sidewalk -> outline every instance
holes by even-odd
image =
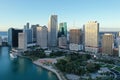
[[[63,80],[67,80],[65,78],[63,79],[63,75],[62,78],[59,73],[60,72],[56,72],[58,71],[52,68],[54,67],[50,66],[47,66],[39,62],[39,59],[33,62],[34,64],[44,68],[56,74],[59,80]]]

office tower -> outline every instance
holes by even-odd
[[[29,23],[27,23],[24,27],[23,32],[25,36],[26,34],[27,40],[27,44],[29,44],[33,43],[32,36],[33,38],[32,33],[32,29],[29,28]]]
[[[57,45],[57,34],[58,24],[57,15],[51,15],[50,19],[49,17],[48,28],[48,45],[50,48],[58,46]]]
[[[62,36],[58,38],[58,42],[59,48],[67,48],[67,36],[66,38],[63,34]]]
[[[84,41],[85,51],[96,53],[98,52],[98,46],[99,48],[98,43],[99,38],[98,40],[99,37],[99,23],[96,22],[98,21],[92,21],[88,22],[88,23],[84,25],[84,37],[85,43]]]
[[[81,34],[82,30],[80,29],[71,29],[69,34],[70,36],[69,35],[70,40],[69,38],[70,42],[71,43],[80,44],[81,42]]]
[[[82,39],[81,34],[82,36],[82,30],[80,29],[71,29],[69,33],[69,42],[70,40],[69,48],[70,50],[74,50],[79,51],[77,50],[82,50]]]
[[[47,39],[48,31],[47,33],[48,30],[46,26],[39,26],[41,27],[37,27],[37,46],[38,44],[41,48],[46,49],[47,47]]]
[[[19,42],[18,46],[19,44],[18,48],[24,50],[24,51],[27,50],[27,39],[25,34],[23,33],[19,33],[18,35],[19,39],[18,37],[18,44]]]
[[[63,34],[66,38],[67,36],[67,24],[68,23],[64,22],[59,24],[58,37],[61,37]]]
[[[2,46],[2,42],[3,42],[1,35],[0,37],[0,46]]]
[[[114,43],[113,35],[111,34],[104,34],[102,40],[102,52],[103,54],[112,55],[113,51],[113,47]]]
[[[40,25],[37,24],[35,25],[31,25],[32,33],[32,40],[34,44],[37,40],[36,37],[37,39],[37,27]]]
[[[9,28],[8,33],[8,45],[12,47],[18,47],[18,33],[24,32],[23,31],[23,30],[11,28]]]
[[[33,42],[32,39],[32,30],[30,29],[24,29],[23,32],[26,36],[27,38],[27,43],[30,44]]]
[[[67,23],[65,22],[63,22],[59,24],[58,35],[58,46],[61,48],[67,48]]]
[[[108,34],[112,34],[114,38],[114,47],[118,47],[118,45],[117,41],[119,37],[119,33],[114,31],[103,31],[99,32],[99,46],[102,47],[102,36],[107,33]]]
[[[24,25],[24,29],[29,29],[30,25],[29,23],[26,23],[26,25]]]

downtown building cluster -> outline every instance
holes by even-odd
[[[111,55],[113,55],[113,50],[115,47],[119,49],[120,49],[120,39],[119,35],[115,38],[114,34],[110,33],[104,32],[101,34],[100,35],[99,27],[99,23],[96,21],[90,21],[87,23],[83,25],[83,29],[69,29],[71,30],[67,31],[67,22],[63,22],[58,24],[58,16],[56,15],[51,15],[48,22],[48,26],[41,26],[38,24],[29,26],[31,25],[28,22],[25,26],[24,24],[24,29],[18,29],[10,28],[8,31],[8,44],[12,47],[16,47],[25,51],[29,48],[28,47],[34,46],[38,45],[40,48],[45,49],[51,49],[60,48],[75,51],[83,51],[87,52],[96,53],[100,52],[104,54]],[[118,55],[120,55],[119,53]]]

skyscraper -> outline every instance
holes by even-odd
[[[69,37],[70,43],[81,44],[82,41],[80,40],[82,40],[81,37],[82,30],[80,29],[71,29],[69,34],[70,36]]]
[[[58,37],[61,37],[63,34],[66,38],[67,36],[67,24],[68,23],[64,22],[59,24]]]
[[[69,37],[70,45],[69,43],[69,48],[70,50],[74,50],[79,51],[77,50],[82,50],[82,36],[81,38],[82,34],[82,30],[80,29],[71,29],[69,34],[70,36]]]
[[[85,38],[85,51],[96,53],[98,52],[98,46],[99,48],[98,43],[99,38],[98,40],[99,36],[99,23],[96,22],[98,21],[92,21],[88,22],[86,25],[85,23],[84,30],[85,36],[84,34]]]
[[[36,24],[36,25],[32,25],[31,27],[32,31],[32,41],[35,42],[37,41],[36,37],[37,39],[37,27],[40,25]]]
[[[18,40],[18,48],[24,50],[24,51],[27,50],[27,39],[25,34],[23,33],[19,33],[18,36],[19,37]]]
[[[32,37],[32,30],[33,29],[29,28],[29,23],[27,23],[24,27],[23,31],[24,35],[26,35],[27,40],[27,44],[29,44],[33,42]]]
[[[111,34],[104,34],[102,40],[102,53],[105,54],[112,55],[113,51],[113,47],[114,43],[113,35]]]
[[[24,24],[24,29],[29,29],[30,28],[30,24],[28,23],[27,22],[25,26]]]
[[[47,35],[48,31],[47,33],[48,30],[46,26],[41,26],[37,27],[37,46],[38,44],[41,48],[46,49],[47,47],[47,37],[48,33]]]
[[[18,47],[18,34],[22,32],[23,32],[23,30],[11,28],[9,28],[8,33],[8,42],[9,46],[14,47]]]
[[[56,47],[57,45],[57,34],[58,24],[57,15],[51,15],[50,19],[49,17],[48,28],[48,46],[51,47]]]

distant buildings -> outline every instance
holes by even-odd
[[[50,19],[49,17],[48,28],[48,46],[51,47],[56,47],[57,45],[57,34],[58,24],[57,15],[51,15]]]
[[[8,33],[8,45],[12,47],[18,47],[18,34],[22,32],[23,32],[23,30],[11,28],[9,28]]]
[[[48,32],[48,28],[45,26],[40,26],[38,27],[37,28],[37,46],[38,44],[41,48],[45,49],[48,48],[47,43],[48,42],[47,38]]]
[[[32,46],[39,45],[41,48],[46,49],[46,48],[53,49],[57,47],[60,48],[68,49],[69,48],[69,50],[78,51],[85,50],[83,51],[89,52],[96,53],[101,50],[102,52],[102,53],[110,55],[113,54],[113,48],[115,47],[118,52],[119,49],[119,58],[120,56],[120,32],[114,32],[110,31],[104,32],[103,31],[99,32],[99,23],[96,21],[90,21],[84,25],[83,30],[81,29],[71,29],[68,33],[67,30],[67,22],[65,22],[59,23],[59,29],[58,26],[58,16],[56,15],[51,15],[49,19],[48,25],[48,29],[46,26],[39,26],[39,24],[29,26],[31,25],[28,23],[27,22],[25,26],[24,24],[24,29],[21,30],[19,29],[10,28],[8,31],[8,44],[12,47],[18,47],[20,49],[26,50]],[[0,46],[1,44],[1,37],[0,39]],[[106,33],[108,34],[105,34]],[[68,45],[69,43],[69,46]]]
[[[102,40],[102,52],[103,54],[112,55],[113,53],[113,48],[114,42],[113,35],[111,34],[104,34]]]
[[[96,53],[98,52],[98,48],[99,46],[98,47],[99,33],[99,23],[96,22],[98,21],[92,21],[88,22],[86,25],[85,23],[84,29],[85,39],[84,37],[85,41],[85,51]]]
[[[79,51],[77,50],[82,50],[82,36],[81,38],[82,34],[82,30],[80,29],[71,29],[69,33],[70,33],[69,36],[69,43],[70,41],[69,48],[70,50],[74,50]]]

